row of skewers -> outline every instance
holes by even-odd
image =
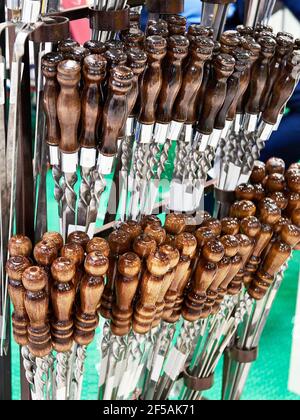
[[[156,216],[145,216],[140,223],[132,221],[125,222],[109,235],[108,240],[96,237],[91,240],[85,232],[73,232],[64,247],[61,234],[48,232],[32,251],[36,266],[31,262],[32,246],[28,238],[21,236],[12,237],[9,246],[10,257],[6,267],[9,278],[9,291],[15,310],[13,317],[14,338],[23,348],[27,376],[31,381],[34,398],[80,399],[86,346],[92,342],[98,323],[97,311],[106,320],[102,329],[99,392],[99,397],[106,400],[135,398],[154,399],[166,399],[179,388],[181,399],[201,399],[202,392],[212,386],[214,371],[225,350],[233,341],[241,351],[259,340],[271,295],[273,299],[283,276],[276,277],[291,255],[291,251],[300,241],[299,216],[299,165],[294,165],[285,172],[284,163],[279,159],[272,159],[267,164],[257,163],[251,177],[256,183],[238,186],[236,193],[237,201],[232,204],[229,216],[220,221],[203,212],[202,222],[185,215],[172,213],[167,215],[164,226]],[[227,387],[240,389],[239,376],[227,383]],[[55,365],[53,361],[52,347],[57,352]]]

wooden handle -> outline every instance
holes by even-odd
[[[75,243],[79,245],[86,251],[86,247],[88,243],[90,240],[89,236],[84,232],[80,231],[76,231],[69,234],[69,235],[67,239],[67,243]]]
[[[12,315],[13,335],[15,340],[17,344],[22,345],[28,345],[28,339],[27,328],[29,322],[25,307],[25,289],[22,283],[22,276],[24,271],[31,266],[30,261],[24,256],[14,256],[9,259],[6,264],[6,271],[8,278],[8,292],[12,303],[14,308],[14,311]]]
[[[264,297],[272,283],[273,283],[275,274],[279,271],[282,265],[287,261],[291,254],[291,246],[281,241],[276,241],[272,246],[263,263],[261,267],[256,274],[255,277],[248,290],[249,295],[256,300],[260,300]]]
[[[81,67],[79,63],[72,60],[64,60],[58,66],[58,73],[57,78],[61,88],[57,103],[57,113],[61,131],[61,138],[59,146],[61,151],[65,153],[73,153],[77,151],[79,147],[77,133],[81,111],[81,104],[78,90],[78,86],[81,76]]]
[[[132,83],[132,87],[127,96],[128,106],[128,115],[131,116],[139,95],[139,79],[143,72],[144,72],[147,61],[147,54],[143,51],[137,48],[131,48],[127,53],[127,63],[129,67],[132,71],[134,75]]]
[[[147,333],[150,329],[156,313],[156,304],[160,298],[160,293],[163,280],[170,267],[170,262],[169,257],[165,254],[158,251],[156,253],[149,256],[147,260],[147,270],[143,277],[140,288],[140,297],[134,312],[133,323],[133,328],[136,333],[141,334]]]
[[[38,243],[35,247],[33,252],[34,258],[38,265],[45,267],[50,267],[58,255],[58,251],[56,243],[53,241],[48,239],[44,239]]]
[[[270,71],[266,86],[261,100],[260,107],[261,112],[264,112],[268,105],[273,90],[274,84],[276,80],[280,74],[285,63],[284,64],[285,59],[288,55],[292,53],[293,49],[293,41],[289,37],[283,34],[281,35],[277,35],[276,41],[277,43],[276,52],[273,59],[270,64]]]
[[[220,40],[221,46],[221,52],[225,54],[229,54],[231,55],[237,50],[241,43],[241,37],[239,32],[235,30],[229,30],[224,32],[221,36]]]
[[[192,234],[187,232],[185,232],[176,236],[176,248],[178,249],[182,256],[186,256],[190,258],[192,258],[194,255],[197,248],[197,241],[196,237]]]
[[[78,46],[71,48],[69,51],[64,54],[64,59],[66,60],[70,60],[78,62],[81,66],[82,65],[85,58],[87,56],[91,54],[90,50],[80,46]]]
[[[116,300],[112,310],[112,321],[111,328],[114,335],[123,336],[129,333],[131,326],[131,321],[133,313],[133,300],[136,294],[139,282],[139,275],[141,268],[141,260],[135,253],[127,253],[120,257],[118,264],[118,273],[115,284],[116,294]]]
[[[108,65],[108,69],[110,70],[115,67],[118,66],[122,66],[126,65],[127,60],[127,56],[124,52],[123,50],[117,49],[109,49],[105,52],[104,56],[107,61]]]
[[[148,235],[155,240],[158,246],[162,245],[165,242],[166,238],[166,230],[160,226],[159,225],[151,224],[153,225],[149,225],[144,229],[144,233]]]
[[[276,158],[275,157],[268,159],[268,161],[266,163],[266,170],[269,176],[270,175],[276,173],[278,173],[284,175],[285,173],[286,167],[285,162],[280,158]]]
[[[273,56],[275,52],[276,42],[271,36],[265,36],[257,39],[261,46],[261,53],[259,58],[256,62],[254,66],[252,71],[250,84],[249,89],[249,99],[246,105],[246,112],[250,114],[258,114],[261,98],[269,76],[269,69],[270,61]]]
[[[143,217],[140,223],[143,230],[150,224],[154,224],[159,225],[161,226],[162,224],[160,220],[157,216],[153,215],[146,215],[148,216],[143,216]]]
[[[15,235],[9,240],[8,249],[8,250],[10,257],[22,256],[26,257],[30,257],[32,252],[32,245],[31,240],[27,237],[23,235]]]
[[[157,248],[157,244],[154,238],[146,234],[142,234],[136,238],[133,245],[133,249],[136,254],[142,259],[148,258],[151,254],[155,253],[155,252]]]
[[[210,229],[216,237],[219,237],[221,235],[222,229],[222,222],[217,219],[211,217],[203,221],[202,226],[202,227],[206,227]]]
[[[275,173],[272,174],[267,176],[264,181],[266,192],[270,193],[281,192],[285,191],[286,187],[286,185],[285,178],[283,174]]]
[[[250,56],[248,52],[242,49],[236,49],[233,55],[236,61],[234,73],[228,78],[227,84],[227,88],[226,97],[224,102],[216,118],[215,125],[215,129],[222,130],[225,126],[227,117],[230,109],[235,100],[236,105],[240,96],[240,80],[242,75],[247,69],[249,64]]]
[[[122,31],[121,36],[121,38],[125,45],[125,48],[138,48],[143,49],[144,47],[145,39],[145,35],[143,31],[138,28],[134,27],[132,27],[126,31]]]
[[[111,319],[112,306],[114,302],[115,298],[115,281],[117,274],[118,260],[121,255],[125,253],[130,251],[131,243],[131,235],[124,231],[114,231],[109,235],[108,240],[109,245],[111,252],[109,260],[109,267],[107,275],[107,281],[102,297],[100,312],[103,317],[107,319]]]
[[[97,309],[100,304],[101,299],[104,288],[104,278],[109,266],[109,260],[101,252],[93,251],[87,255],[84,265],[85,270],[85,274],[82,279],[80,286],[80,305],[77,309],[76,314],[74,336],[75,342],[80,345],[88,345],[93,341],[99,318],[97,313]]]
[[[132,86],[133,74],[129,68],[124,66],[117,66],[111,70],[111,75],[109,83],[108,96],[104,106],[103,115],[103,120],[100,151],[104,156],[114,156],[117,152],[117,142],[119,133],[126,121],[128,109],[126,96]]]
[[[200,318],[200,316],[206,317],[208,315],[202,313],[207,295],[206,294],[214,279],[217,272],[217,264],[223,259],[225,250],[221,242],[216,240],[213,240],[205,244],[202,250],[202,257],[199,263],[198,263],[191,290],[186,297],[182,310],[182,316],[187,320],[191,322],[195,321]]]
[[[167,39],[169,36],[169,31],[168,26],[166,22],[162,20],[159,20],[159,22],[149,21],[148,23],[147,32],[147,36],[159,36],[165,39]]]
[[[59,146],[60,138],[60,128],[57,113],[57,103],[59,92],[59,85],[57,81],[57,65],[64,59],[61,55],[57,53],[49,53],[44,56],[42,60],[42,71],[45,78],[45,81],[43,97],[43,106],[46,117],[47,135],[46,141],[50,145],[55,146]]]
[[[95,251],[99,252],[105,256],[105,257],[109,257],[110,251],[109,243],[103,238],[99,237],[95,237],[89,241],[86,247],[86,251],[88,254],[93,252]]]
[[[232,56],[225,54],[220,54],[213,62],[213,73],[211,78],[208,83],[202,109],[201,115],[196,129],[201,133],[209,136],[213,131],[215,119],[223,104],[226,97],[227,83],[229,76],[233,73],[235,62],[234,58]]]
[[[53,262],[51,269],[51,273],[54,280],[51,290],[51,299],[54,317],[51,322],[52,343],[54,349],[58,352],[67,352],[71,350],[73,342],[73,328],[72,311],[75,299],[74,279],[76,272],[75,264],[68,259],[61,257]]]
[[[62,248],[64,243],[61,234],[57,232],[47,232],[43,235],[42,239],[48,241],[48,240],[54,242],[57,248],[57,249],[59,253]]]
[[[255,201],[255,187],[251,184],[242,184],[238,186],[235,191],[236,198],[241,201],[243,200],[250,201]]]
[[[260,221],[264,224],[275,225],[279,220],[281,216],[281,211],[273,200],[269,198],[266,198],[260,202],[259,205],[259,217]]]
[[[116,51],[120,51],[124,52],[125,50],[125,44],[123,41],[115,39],[112,39],[105,42],[105,47],[106,45],[107,50],[113,51],[114,50]]]
[[[85,41],[84,48],[89,50],[91,54],[101,55],[105,53],[107,48],[106,47],[104,43],[100,41],[90,40],[86,42]]]
[[[163,124],[170,123],[172,119],[172,112],[174,104],[182,82],[182,71],[181,67],[183,59],[187,56],[188,52],[189,42],[187,38],[183,36],[178,35],[176,36],[171,36],[168,40],[167,54],[163,62],[162,67],[163,80],[157,106],[156,117],[157,122]]]
[[[206,37],[194,36],[190,48],[190,54],[187,62],[183,68],[183,78],[181,88],[176,99],[174,106],[173,119],[180,122],[185,122],[192,124],[196,122],[197,114],[196,116],[197,110],[196,109],[198,93],[202,84],[204,63],[211,58],[214,45],[213,41]]]
[[[277,121],[278,117],[284,106],[287,102],[292,94],[295,88],[300,72],[299,63],[300,65],[300,55],[298,52],[294,52],[286,66],[285,70],[281,76],[277,80],[274,84],[272,92],[272,96],[269,105],[263,114],[263,120],[269,124],[275,125]]]
[[[222,233],[225,235],[236,235],[239,233],[240,229],[240,224],[239,220],[235,218],[228,217],[222,219],[221,222]]]
[[[29,319],[28,335],[29,343],[28,347],[32,354],[37,357],[45,357],[51,352],[52,348],[50,329],[47,319],[48,313],[49,297],[46,291],[47,281],[48,283],[48,277],[43,268],[34,266],[28,268],[23,272],[22,279],[23,285],[26,290],[24,302],[25,302],[25,306]]]
[[[165,230],[170,234],[177,235],[182,233],[185,231],[186,225],[185,217],[181,214],[180,214],[171,213],[167,215],[165,222]]]
[[[72,262],[75,266],[76,267],[76,271],[75,275],[72,280],[76,291],[79,284],[81,280],[83,273],[82,266],[84,261],[85,255],[84,250],[81,245],[80,245],[76,243],[70,243],[66,245],[61,249],[61,257],[67,259]]]
[[[250,178],[250,182],[254,184],[261,183],[262,183],[266,176],[266,168],[265,163],[258,161],[256,161],[252,170],[252,172]]]
[[[235,202],[231,207],[230,212],[230,216],[236,218],[240,220],[251,216],[255,216],[256,212],[256,207],[254,203],[250,201],[246,200],[242,200],[242,201]]]
[[[139,122],[143,124],[154,124],[155,120],[156,103],[162,86],[162,74],[161,63],[166,54],[167,43],[165,39],[160,36],[151,36],[147,38],[145,45],[145,50],[148,56],[148,62],[142,79],[140,88],[141,92],[141,109],[139,117]]]
[[[180,255],[179,251],[175,248],[169,245],[162,245],[159,249],[160,252],[167,255],[169,258],[169,267],[170,267],[168,271],[164,277],[161,287],[158,300],[156,304],[156,309],[155,318],[152,324],[152,328],[158,326],[162,318],[166,304],[166,296],[169,292],[170,288],[174,281],[177,267],[180,259]]]
[[[73,48],[78,47],[80,46],[78,42],[71,39],[67,39],[62,41],[58,44],[58,52],[62,54],[63,56],[67,53],[69,53],[72,49]]]
[[[104,57],[100,55],[89,55],[84,60],[83,69],[84,87],[82,92],[81,101],[82,130],[80,140],[81,146],[87,148],[96,148],[98,140],[98,130],[102,115],[101,84],[105,78],[106,74],[106,67],[107,63]]]
[[[172,14],[174,15],[166,15],[165,20],[166,20],[168,24],[169,36],[177,35],[181,35],[181,36],[185,35],[186,31],[187,21],[186,17],[176,14]]]
[[[130,221],[129,219],[129,221],[122,223],[120,227],[118,228],[122,231],[127,232],[130,236],[132,241],[133,241],[142,234],[142,228],[141,224],[135,221]]]

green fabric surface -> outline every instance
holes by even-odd
[[[283,284],[273,307],[266,327],[262,337],[258,361],[253,364],[243,397],[246,400],[300,400],[300,396],[288,392],[288,379],[293,327],[298,284],[300,259],[300,252],[295,252],[285,276]],[[97,368],[100,362],[98,345],[99,347],[100,330],[98,329],[96,338],[88,350],[85,368],[84,382],[82,400],[97,400],[98,388],[98,377]],[[50,171],[47,176],[48,230],[59,230],[59,222],[56,204],[53,195],[54,185]],[[12,349],[13,371],[13,399],[20,399],[19,366],[19,347],[13,342]],[[221,392],[222,362],[217,368],[215,385],[213,389],[204,395],[211,399],[220,399]],[[105,205],[109,196],[109,184],[112,177],[107,177],[108,187],[102,197],[101,204],[103,211],[96,224],[101,225],[105,212]],[[168,165],[164,176],[170,178],[172,174],[172,165]],[[170,162],[174,159],[174,145],[170,152]],[[78,189],[80,177],[76,187]]]

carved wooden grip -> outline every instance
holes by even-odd
[[[298,52],[294,52],[289,61],[282,75],[276,80],[273,88],[272,95],[269,105],[263,114],[263,120],[269,124],[275,125],[278,117],[280,113],[292,94],[294,90],[298,80],[300,72],[300,55]]]
[[[226,54],[221,54],[213,61],[213,73],[212,77],[209,81],[204,99],[201,115],[196,129],[201,133],[207,135],[212,134],[216,116],[224,103],[225,98],[226,98],[227,82],[228,77],[233,73],[235,62],[234,58]]]
[[[180,89],[182,81],[182,71],[181,66],[183,59],[187,56],[188,52],[189,41],[186,37],[178,35],[168,37],[168,43],[167,54],[163,62],[162,67],[163,80],[161,89],[158,100],[156,115],[157,122],[162,123],[170,123],[172,119],[172,112],[175,100]]]
[[[73,153],[77,151],[79,147],[77,132],[81,113],[81,104],[78,90],[78,86],[81,76],[81,67],[78,62],[71,60],[64,60],[58,66],[58,74],[57,78],[61,88],[57,103],[57,113],[60,125],[61,133],[61,138],[59,146],[61,151],[67,153]]]
[[[259,42],[262,48],[260,56],[253,68],[251,76],[251,80],[249,90],[249,99],[246,105],[246,112],[250,114],[258,114],[260,109],[260,103],[264,89],[266,85],[269,74],[269,69],[270,61],[273,56],[275,52],[276,42],[272,37],[268,36],[263,36],[265,37],[259,38]]]
[[[111,70],[111,75],[109,83],[109,90],[107,99],[104,106],[101,142],[100,150],[103,155],[108,156],[114,156],[117,152],[117,141],[119,133],[126,121],[128,111],[126,94],[128,93],[132,86],[133,74],[129,68],[124,66],[117,66]]]
[[[141,85],[140,89],[141,93],[141,109],[139,117],[139,122],[143,124],[154,124],[155,120],[156,103],[162,86],[162,75],[161,62],[166,54],[167,41],[160,36],[151,36],[147,38],[145,45],[145,50],[148,55],[148,61],[145,72],[141,81]]]
[[[45,78],[45,83],[43,97],[43,106],[46,117],[47,133],[47,144],[54,146],[59,146],[60,136],[60,128],[57,113],[57,101],[59,93],[59,85],[57,81],[57,65],[64,59],[61,55],[57,53],[49,53],[44,56],[42,60],[42,71]]]
[[[174,105],[173,117],[174,121],[185,122],[192,124],[196,121],[196,109],[198,93],[202,83],[204,63],[211,57],[214,46],[214,44],[212,40],[206,37],[193,37],[190,49],[190,55],[186,64],[183,68],[183,77],[182,84]]]
[[[135,309],[133,320],[133,328],[136,333],[141,334],[147,333],[151,328],[152,323],[155,317],[156,309],[156,304],[158,300],[165,274],[169,271],[169,256],[158,251],[156,253],[149,256],[147,260],[147,271],[144,273],[140,288],[140,297]]]
[[[82,131],[80,139],[80,143],[82,147],[91,148],[97,148],[98,130],[102,115],[101,84],[105,78],[106,74],[106,65],[107,63],[103,56],[99,55],[90,55],[85,58],[83,67],[84,87],[82,94],[82,106],[81,110],[82,122]]]
[[[48,277],[43,268],[34,266],[28,268],[23,272],[22,279],[23,284],[26,290],[25,297],[25,306],[29,319],[28,335],[29,343],[28,347],[32,354],[37,357],[42,357],[46,356],[51,352],[52,348],[50,329],[47,319],[48,313],[49,297],[46,289],[48,281]]]
[[[98,318],[97,309],[100,303],[104,288],[104,277],[107,272],[109,266],[109,262],[108,258],[98,251],[93,251],[87,255],[84,265],[85,270],[85,274],[82,279],[80,286],[80,305],[77,309],[76,314],[74,336],[75,342],[80,345],[89,345],[93,340],[98,323]]]
[[[141,268],[141,260],[135,253],[127,253],[120,257],[118,264],[118,272],[115,283],[116,299],[112,309],[112,321],[111,328],[113,333],[119,336],[123,336],[129,333],[131,327],[131,323],[133,312],[133,302],[139,283],[139,275]]]

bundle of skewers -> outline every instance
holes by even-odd
[[[61,235],[55,232],[47,232],[32,250],[32,242],[26,237],[21,235],[13,236],[9,243],[9,258],[6,264],[6,270],[8,277],[8,290],[15,309],[12,318],[14,339],[20,345],[27,379],[31,386],[31,395],[33,400],[76,400],[80,399],[87,346],[93,341],[99,318],[97,311],[104,288],[104,278],[109,266],[108,256],[109,250],[106,240],[96,239],[90,241],[86,234],[78,231],[70,235],[65,246]]]

